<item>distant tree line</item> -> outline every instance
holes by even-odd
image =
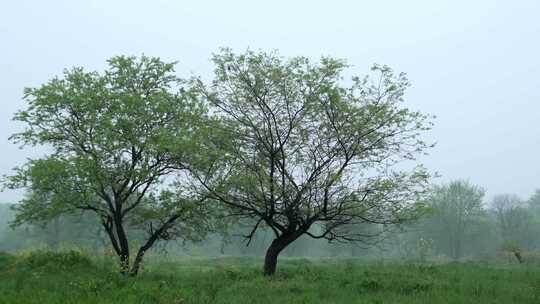
[[[540,250],[540,240],[538,236],[540,232],[540,190],[537,190],[529,199],[522,199],[516,195],[510,194],[499,194],[488,200],[484,198],[485,190],[464,180],[457,180],[441,186],[433,187],[429,200],[430,212],[416,223],[411,225],[404,244],[417,244],[420,239],[430,240],[433,253],[444,255],[456,260],[469,257],[487,258],[501,251],[511,252],[522,262],[521,251]]]
[[[432,187],[431,194],[428,201],[429,211],[416,221],[407,223],[402,230],[380,241],[375,247],[360,243],[330,243],[305,236],[300,238],[283,251],[283,255],[295,257],[346,257],[419,259],[423,260],[437,256],[441,256],[456,260],[465,259],[475,259],[488,260],[497,258],[497,254],[506,252],[523,260],[522,253],[540,250],[540,197],[540,189],[527,199],[521,199],[517,196],[507,194],[497,195],[490,199],[478,198],[484,191],[479,187],[461,179],[447,184]],[[97,219],[90,213],[63,215],[49,221],[29,223],[11,229],[7,227],[14,218],[15,214],[10,204],[0,204],[0,251],[28,250],[34,248],[47,248],[51,250],[59,250],[76,247],[100,255],[110,250],[110,244],[106,234],[101,226],[95,224]],[[265,254],[268,244],[273,238],[273,231],[263,227],[252,239],[251,243],[247,247],[244,237],[250,230],[250,225],[236,223],[230,225],[227,230],[220,233],[210,233],[203,241],[174,242],[162,243],[159,248],[154,248],[155,254],[207,256],[260,256]],[[145,231],[130,229],[133,243],[141,243],[144,239]],[[471,199],[470,204],[455,202],[459,199]],[[451,223],[461,221],[461,226]]]

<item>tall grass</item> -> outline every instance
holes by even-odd
[[[183,258],[165,261],[150,259],[141,275],[135,278],[125,278],[116,273],[114,262],[96,261],[77,251],[55,253],[42,251],[15,255],[0,254],[0,303],[101,303],[317,303],[532,303],[540,303],[540,268],[520,265],[502,268],[474,263],[451,263],[442,265],[364,262],[351,259],[347,260],[325,259],[316,260],[298,259],[281,259],[278,274],[272,278],[262,277],[260,267],[261,261],[256,258]]]

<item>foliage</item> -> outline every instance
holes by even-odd
[[[433,239],[438,242],[437,246],[440,248],[448,248],[451,257],[455,259],[461,258],[464,252],[463,244],[465,239],[471,235],[472,229],[483,214],[482,201],[485,191],[481,188],[466,181],[458,180],[442,186],[434,186],[430,198],[430,204],[434,211],[434,214],[426,224],[432,229],[425,227],[424,228],[432,231]]]
[[[524,246],[533,242],[538,236],[529,234],[531,230],[533,218],[533,214],[528,209],[526,203],[518,197],[514,195],[505,194],[495,196],[491,203],[491,209],[494,215],[503,243],[509,244],[511,243],[517,246]]]
[[[131,272],[136,273],[138,265],[144,254],[157,240],[175,238],[200,239],[210,227],[211,216],[203,203],[206,199],[185,191],[185,177],[182,173],[199,152],[197,140],[208,131],[205,121],[206,108],[189,92],[181,88],[182,81],[174,75],[174,64],[143,56],[139,58],[119,56],[108,60],[109,68],[104,73],[88,72],[81,68],[66,70],[63,78],[56,78],[37,88],[29,88],[24,91],[29,108],[17,113],[13,119],[25,125],[25,130],[10,137],[13,141],[24,144],[46,146],[52,153],[40,159],[31,160],[7,179],[10,188],[28,188],[29,194],[15,207],[17,214],[14,225],[30,222],[47,221],[62,214],[72,214],[78,211],[90,211],[96,214],[123,266],[126,273],[130,263],[130,247],[128,225],[147,231],[145,241],[138,249]]]
[[[11,264],[14,259],[14,258],[11,254],[0,251],[0,270],[4,271],[3,270],[7,265]]]
[[[317,65],[302,57],[284,59],[273,53],[253,52],[237,55],[226,48],[212,58],[216,66],[214,82],[208,86],[197,80],[193,84],[212,107],[214,113],[225,121],[225,131],[233,143],[222,147],[224,151],[204,167],[191,170],[213,198],[233,208],[232,213],[242,218],[254,219],[251,232],[245,237],[252,239],[259,227],[266,226],[274,232],[274,240],[267,252],[266,274],[273,274],[278,253],[303,235],[335,241],[372,241],[388,228],[416,217],[423,208],[422,199],[429,175],[420,165],[407,172],[395,170],[394,165],[404,161],[414,164],[414,158],[431,146],[420,140],[421,133],[431,128],[430,117],[402,106],[403,96],[409,83],[404,73],[396,75],[386,66],[375,65],[372,70],[380,81],[372,84],[369,78],[353,77],[351,85],[344,85],[342,75],[347,65],[341,60],[323,57]],[[358,225],[368,223],[378,225],[379,229],[353,229]]]
[[[530,207],[537,211],[540,211],[540,189],[537,189],[534,193],[529,199],[528,202],[527,202]]]
[[[39,271],[48,273],[52,272],[65,271],[92,269],[93,264],[89,257],[79,251],[72,250],[63,252],[56,252],[40,250],[24,253],[18,253],[16,261],[16,267],[21,270],[26,268],[26,271]]]

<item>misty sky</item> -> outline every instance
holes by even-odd
[[[461,177],[488,189],[488,198],[497,193],[515,193],[526,199],[540,184],[540,0],[410,1],[189,1],[29,1],[19,0],[0,2],[0,142],[1,148],[0,175],[8,174],[14,166],[22,164],[27,157],[37,156],[44,152],[29,147],[21,150],[6,139],[21,127],[10,120],[15,111],[26,106],[21,99],[23,88],[40,85],[70,66],[82,66],[92,70],[103,70],[106,58],[116,55],[142,55],[159,56],[166,60],[178,60],[177,72],[181,77],[196,74],[209,78],[213,70],[208,58],[222,46],[228,46],[239,52],[249,49],[279,50],[283,56],[305,55],[315,59],[327,55],[346,59],[354,66],[351,72],[364,76],[373,63],[386,64],[409,75],[412,85],[406,96],[408,106],[437,116],[435,126],[427,138],[438,144],[423,161],[430,170],[440,172],[438,183]],[[21,192],[2,192],[0,202],[12,202],[21,198]]]

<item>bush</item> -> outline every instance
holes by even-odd
[[[14,256],[10,254],[4,252],[0,252],[0,269],[4,269],[13,262],[14,258]]]
[[[33,270],[58,271],[89,268],[93,265],[91,260],[84,254],[78,251],[72,250],[64,252],[55,252],[42,250],[38,250],[22,254],[18,257],[16,262],[18,267],[24,267]]]

